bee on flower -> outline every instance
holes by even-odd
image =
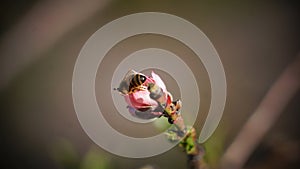
[[[173,101],[172,95],[167,91],[166,86],[162,80],[157,74],[152,71],[151,76],[147,76],[141,73],[137,72],[133,70],[129,70],[125,75],[118,88],[114,89],[119,91],[120,94],[124,96],[125,100],[128,105],[127,107],[129,111],[133,116],[144,119],[148,119],[157,118],[163,116],[168,118],[169,123],[173,124],[177,120],[180,115],[179,110],[182,104],[180,100]]]
[[[172,95],[167,91],[166,86],[160,77],[152,71],[151,76],[147,76],[141,73],[137,72],[133,70],[129,70],[125,75],[118,88],[114,90],[118,90],[121,95],[123,95],[125,100],[128,105],[127,107],[130,113],[134,116],[138,118],[145,119],[149,119],[158,118],[162,116],[167,117],[170,124],[175,124],[165,133],[169,141],[174,142],[181,140],[180,145],[185,148],[186,153],[193,156],[199,154],[200,151],[199,146],[196,141],[196,132],[194,128],[185,125],[183,119],[179,110],[182,106],[181,100],[173,100]]]

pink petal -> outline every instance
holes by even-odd
[[[157,101],[154,100],[150,98],[150,92],[147,90],[140,90],[142,91],[137,91],[131,94],[127,95],[124,96],[125,100],[129,106],[129,110],[130,114],[139,118],[147,119],[156,117],[160,117],[162,114],[162,112],[153,112],[150,110],[154,110],[158,105]],[[150,83],[154,83],[158,85],[163,91],[165,95],[165,100],[169,99],[168,98],[168,93],[166,89],[166,87],[164,83],[160,77],[152,71],[151,76],[153,77],[147,77],[146,81],[144,85],[146,86]],[[139,112],[141,113],[136,114],[135,110],[139,111],[139,109],[148,109],[146,108],[150,108],[150,109],[144,112]]]
[[[138,91],[134,93],[124,96],[126,101],[128,105],[136,109],[147,108],[153,108],[158,106],[157,102],[154,100],[150,98],[150,94],[149,91],[145,90],[146,91]]]
[[[166,87],[166,86],[160,77],[152,71],[151,74],[152,77],[155,82],[155,84],[157,84],[161,89],[162,87],[163,92],[167,93],[165,92],[167,92]]]
[[[142,119],[151,119],[156,118],[162,116],[162,112],[152,112],[152,110],[148,110],[143,112],[144,111],[139,111],[134,108],[130,106],[127,106],[128,110],[132,116]]]
[[[151,77],[145,76],[147,77],[145,83],[146,87],[149,83],[155,83],[155,80]]]

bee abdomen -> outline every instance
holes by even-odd
[[[146,80],[146,77],[140,74],[136,74],[138,75],[133,76],[130,82],[130,87],[129,85],[130,89],[136,87],[143,85],[143,84]]]

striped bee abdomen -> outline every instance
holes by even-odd
[[[130,88],[138,87],[139,86],[144,85],[142,84],[146,81],[146,77],[145,76],[140,74],[137,74],[133,76],[130,82]]]
[[[146,76],[145,76],[141,74],[137,74],[132,77],[131,78],[129,87],[129,91],[133,92],[137,89],[139,89],[139,87],[143,85],[146,80]]]
[[[136,72],[133,70],[129,70],[126,74],[125,76],[119,85],[119,87],[118,88],[114,88],[114,90],[118,90],[120,93],[125,95],[134,93],[134,92],[142,90],[147,90],[147,86],[143,84],[146,82],[147,78],[146,76],[141,73]]]

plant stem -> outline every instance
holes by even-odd
[[[204,148],[197,141],[197,135],[195,127],[189,127],[185,125],[184,120],[179,110],[181,107],[181,100],[174,101],[171,99],[172,97],[170,93],[163,93],[163,91],[160,87],[155,84],[150,84],[148,88],[150,92],[150,97],[158,102],[162,109],[164,113],[164,117],[168,118],[168,121],[175,126],[175,131],[174,129],[167,133],[171,141],[172,140],[181,140],[179,146],[181,146],[184,150],[187,155],[187,165],[188,169],[208,169],[208,166],[204,160],[203,157],[205,153]],[[161,99],[166,98],[168,99]]]

